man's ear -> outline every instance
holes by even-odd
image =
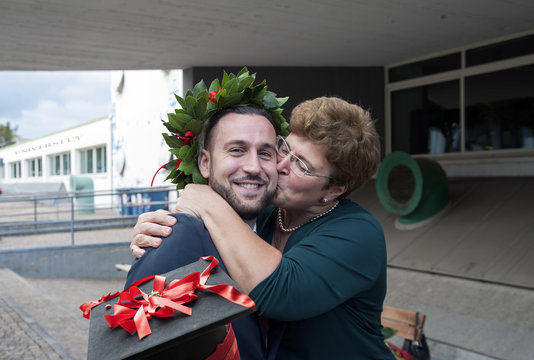
[[[210,158],[210,152],[205,149],[201,149],[200,153],[197,160],[198,164],[199,170],[203,177],[207,179],[209,178]]]

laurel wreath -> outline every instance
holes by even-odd
[[[277,135],[288,136],[288,124],[282,113],[282,105],[287,102],[288,97],[277,98],[275,93],[267,90],[266,79],[254,86],[256,74],[250,74],[245,66],[237,75],[224,71],[222,82],[217,78],[213,80],[208,88],[203,80],[197,83],[192,90],[188,90],[183,98],[178,95],[174,95],[182,108],[168,114],[168,121],[162,120],[163,124],[171,134],[162,133],[171,153],[177,158],[159,168],[164,168],[171,171],[165,180],[170,180],[179,189],[183,189],[188,183],[206,184],[207,180],[201,174],[198,168],[197,159],[200,151],[199,146],[199,138],[204,122],[220,110],[231,107],[248,106],[263,108],[270,113]]]

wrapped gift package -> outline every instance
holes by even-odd
[[[240,293],[236,285],[227,274],[215,265],[208,272],[206,281],[206,271],[210,265],[210,261],[200,260],[196,262],[164,274],[165,288],[162,292],[161,277],[155,277],[144,281],[135,283],[118,296],[113,297],[109,296],[101,298],[98,304],[90,309],[90,321],[88,359],[146,359],[150,358],[167,359],[205,359],[216,350],[218,344],[223,342],[229,330],[228,324],[235,319],[249,314],[253,311],[254,303],[245,295]],[[192,285],[188,282],[171,289],[171,281],[193,279],[193,283],[201,277],[199,289],[194,290],[193,299],[175,306],[187,308],[182,312],[175,309],[166,308],[162,317],[150,312],[145,300],[157,295],[159,301],[168,301],[172,293]],[[132,295],[146,305],[131,308],[127,299]],[[123,320],[121,310],[132,313],[124,317],[130,320]],[[160,281],[159,292],[155,290],[157,281]],[[136,292],[141,291],[141,296]]]

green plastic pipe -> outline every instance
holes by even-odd
[[[414,158],[404,152],[397,151],[389,154],[382,162],[376,177],[376,189],[379,200],[387,211],[397,216],[400,224],[414,224],[426,220],[440,212],[448,203],[448,182],[445,172],[437,162],[426,158]]]

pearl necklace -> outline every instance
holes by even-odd
[[[303,223],[302,224],[295,227],[289,228],[285,228],[283,225],[281,214],[281,210],[279,207],[277,218],[278,216],[278,221],[280,229],[284,232],[292,232],[305,225],[327,214],[333,210],[338,205],[339,201],[335,201],[337,202],[329,209],[322,213]]]

